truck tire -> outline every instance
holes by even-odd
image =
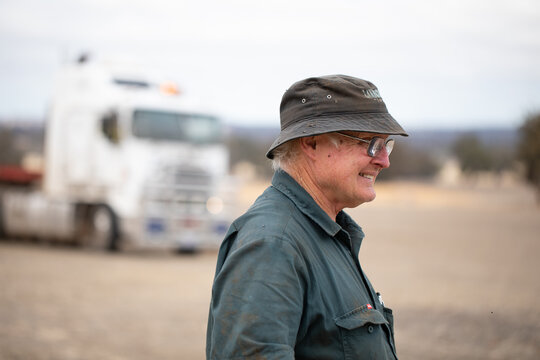
[[[118,250],[118,232],[117,219],[113,211],[107,205],[99,205],[92,208],[89,215],[89,235],[85,244],[88,248],[99,250],[103,250],[114,251]]]

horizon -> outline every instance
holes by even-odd
[[[522,124],[499,124],[497,123],[485,125],[477,125],[469,121],[464,121],[464,123],[458,122],[458,125],[450,126],[446,125],[434,126],[421,125],[417,126],[409,126],[405,125],[407,132],[447,131],[452,132],[466,131],[513,130],[518,130]],[[279,119],[276,119],[277,124],[272,124],[269,122],[258,122],[256,121],[252,123],[241,121],[240,122],[227,120],[222,118],[222,124],[228,128],[251,129],[266,129],[280,131]],[[25,125],[39,125],[44,126],[46,121],[46,117],[38,118],[21,118],[12,117],[14,118],[0,116],[0,124]],[[526,120],[523,117],[523,122]]]

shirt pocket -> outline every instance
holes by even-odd
[[[393,338],[394,336],[394,322],[393,313],[392,309],[385,307],[384,306],[383,313],[384,311],[384,316],[388,322],[392,336]]]
[[[337,326],[340,332],[345,358],[346,359],[395,359],[393,352],[384,328],[390,325],[383,314],[375,309],[371,309],[366,305],[339,316],[334,319]]]

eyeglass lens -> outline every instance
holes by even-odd
[[[383,138],[376,137],[371,140],[368,148],[368,152],[369,156],[374,157],[376,156],[383,147],[385,147],[388,155],[392,152],[394,144],[394,140],[393,139],[389,139],[385,141]]]

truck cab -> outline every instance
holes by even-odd
[[[71,219],[63,237],[69,238],[88,246],[114,250],[122,247],[167,248],[188,251],[218,247],[234,214],[234,199],[231,180],[228,176],[228,152],[224,142],[223,126],[219,118],[200,103],[180,93],[173,84],[152,76],[139,68],[109,63],[95,63],[84,61],[66,66],[59,76],[55,93],[45,127],[45,167],[43,178],[42,201],[51,204],[62,204],[64,217]]]

